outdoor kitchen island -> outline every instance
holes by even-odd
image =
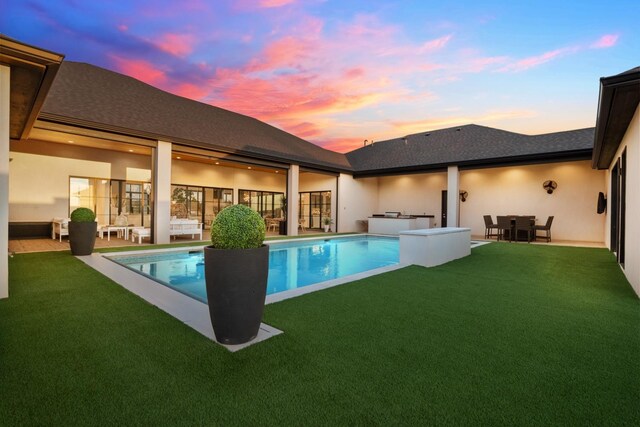
[[[375,214],[368,218],[368,232],[372,234],[379,234],[398,235],[402,231],[433,228],[434,220],[434,215],[403,215],[398,212],[387,212],[384,214]]]

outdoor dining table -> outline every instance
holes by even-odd
[[[515,234],[515,230],[516,218],[519,215],[507,215],[510,219],[511,226],[510,229],[510,236],[512,236],[512,240],[521,241],[528,241],[527,235],[524,231],[520,231],[518,235]],[[533,227],[538,219],[532,216],[524,216],[530,218],[530,225]]]

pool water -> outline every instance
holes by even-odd
[[[367,236],[355,236],[326,239],[276,243],[269,244],[269,274],[267,288],[267,295],[273,294],[359,273],[378,268],[397,264],[399,260],[399,239],[391,237]],[[204,273],[204,256],[202,250],[194,251],[171,252],[151,255],[119,256],[109,257],[114,261],[191,297],[203,302],[207,302]]]

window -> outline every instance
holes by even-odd
[[[284,217],[284,193],[278,192],[259,191],[253,190],[241,190],[239,192],[239,203],[247,206],[257,211],[262,217],[272,217],[276,218],[280,217]]]
[[[306,220],[307,227],[310,228],[318,229],[322,228],[323,220],[326,217],[331,217],[331,191],[319,191],[315,192],[303,192],[299,193],[299,218],[302,220]]]
[[[180,218],[189,218],[198,219],[204,223],[205,228],[209,228],[211,222],[220,210],[229,205],[233,204],[233,190],[228,188],[201,187],[181,185],[172,185],[171,215]]]
[[[150,201],[151,189],[151,183],[135,182],[83,177],[70,177],[69,194],[69,213],[79,207],[85,207],[93,210],[96,214],[96,221],[100,224],[114,224],[117,216],[121,214],[126,215],[129,223],[140,226],[149,225],[151,218],[151,205]]]

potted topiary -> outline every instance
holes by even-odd
[[[97,231],[97,222],[95,222],[95,214],[91,209],[85,208],[77,208],[71,213],[68,225],[69,233],[69,241],[72,254],[77,256],[90,255],[93,251],[95,243]]]
[[[206,290],[211,321],[217,341],[223,344],[241,344],[249,341],[256,337],[261,323],[266,293],[269,259],[269,247],[263,243],[266,230],[264,221],[257,212],[244,205],[231,205],[219,212],[211,227],[211,245],[204,248]]]
[[[324,217],[323,219],[323,223],[324,231],[329,233],[330,227],[333,223],[333,220],[329,217]]]

